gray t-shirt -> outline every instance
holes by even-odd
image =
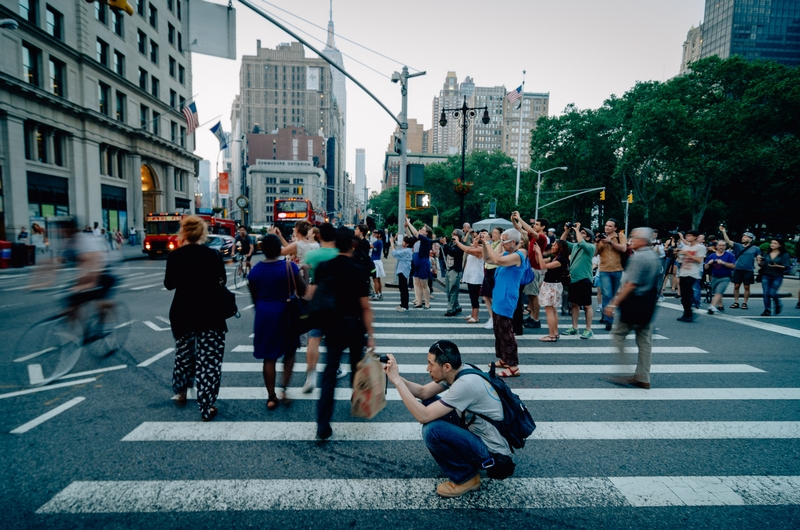
[[[749,245],[746,247],[740,243],[733,243],[733,250],[734,254],[737,258],[735,264],[735,269],[737,270],[754,271],[755,263],[756,256],[761,254],[760,249],[754,245]]]
[[[492,386],[482,376],[475,374],[468,374],[460,377],[450,387],[445,381],[439,384],[449,391],[441,400],[447,406],[454,408],[460,417],[462,412],[467,409],[471,412],[482,414],[494,420],[499,421],[503,420],[503,411],[502,404],[498,395]],[[467,412],[465,418],[466,422],[474,421],[468,428],[470,432],[481,438],[490,452],[506,455],[512,454],[507,441],[492,424],[479,417]],[[463,364],[459,371],[472,368]]]
[[[635,284],[634,294],[638,295],[642,295],[656,287],[661,275],[660,271],[661,267],[657,253],[652,251],[650,247],[642,247],[631,255],[627,263],[622,279],[623,284],[627,282]]]

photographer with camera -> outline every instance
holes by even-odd
[[[447,298],[448,307],[444,317],[452,317],[462,312],[458,299],[460,285],[463,271],[464,257],[464,251],[457,245],[457,241],[465,235],[461,229],[454,229],[451,235],[451,239],[449,243],[445,237],[440,237],[441,252],[443,256],[444,268],[442,271],[445,281],[445,290]]]
[[[617,219],[609,218],[604,226],[604,232],[597,238],[597,252],[600,257],[599,274],[600,286],[602,293],[602,306],[601,311],[605,309],[619,289],[624,268],[621,257],[628,251],[626,236],[617,232],[618,224]],[[601,315],[601,323],[605,323],[606,330],[610,331],[614,320],[613,313]]]
[[[590,231],[582,227],[580,223],[567,222],[560,239],[566,242],[570,250],[570,281],[568,299],[571,305],[572,326],[565,331],[565,335],[578,335],[578,319],[581,307],[585,311],[586,328],[581,334],[581,339],[589,339],[593,337],[591,326],[593,317],[592,298],[592,260],[595,250],[592,240],[592,235]],[[573,234],[576,242],[570,242],[568,237]]]
[[[497,392],[481,375],[467,373],[460,377],[459,372],[471,367],[463,365],[457,345],[450,341],[440,339],[430,347],[427,357],[427,370],[433,382],[422,385],[407,380],[400,376],[399,367],[394,355],[389,355],[384,369],[390,382],[395,386],[404,404],[418,422],[422,424],[422,437],[429,451],[449,480],[438,485],[436,492],[443,497],[456,497],[480,488],[480,469],[486,469],[489,477],[502,479],[512,475],[515,466],[511,458],[511,449],[507,441],[493,425],[481,416],[497,421],[503,421],[503,407]],[[437,394],[448,389],[447,395],[441,399]]]

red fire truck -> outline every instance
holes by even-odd
[[[142,252],[148,255],[150,259],[156,259],[158,255],[167,253],[178,248],[178,236],[181,220],[191,214],[171,213],[151,213],[146,217],[145,234]],[[237,228],[234,220],[206,215],[198,215],[205,220],[210,234],[220,234],[235,237]]]
[[[298,221],[309,221],[313,226],[318,226],[325,222],[325,213],[318,209],[313,208],[311,201],[307,199],[277,199],[274,204],[274,223],[287,238],[292,233],[292,229]]]

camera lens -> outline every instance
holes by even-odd
[[[379,357],[379,360],[380,362],[385,364],[386,363],[390,360],[389,359],[387,355],[383,355]]]

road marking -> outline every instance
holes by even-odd
[[[148,359],[137,365],[137,367],[144,367],[148,366],[153,363],[175,351],[175,348],[167,348],[154,356]]]
[[[34,419],[9,432],[12,434],[22,434],[29,431],[39,425],[69,409],[86,399],[85,397],[77,397],[69,401]]]
[[[450,340],[454,342],[468,340],[494,340],[494,334],[488,331],[486,333],[476,334],[457,334],[449,335],[445,334],[401,333],[376,333],[373,335],[375,339],[391,340],[402,339],[427,340]],[[516,336],[516,341],[530,341],[534,340],[538,341],[542,334]],[[578,335],[561,335],[559,340],[584,340]],[[600,334],[595,334],[591,340],[610,340],[612,335]],[[654,334],[651,339],[658,340],[665,340],[668,338],[662,335]]]
[[[169,327],[162,328],[150,321],[143,321],[143,323],[153,330],[156,331],[164,331],[172,329],[168,326]]]
[[[523,374],[599,374],[634,373],[636,365],[520,365],[520,369]],[[665,364],[651,366],[651,373],[765,373],[765,371],[749,365],[739,364]],[[258,362],[222,362],[222,372],[246,372],[261,373],[264,365]],[[400,364],[401,373],[408,374],[422,374],[427,373],[427,365],[419,364]],[[293,373],[305,373],[307,369],[307,363],[294,363]],[[316,370],[320,374],[325,368],[325,363],[318,363]],[[283,363],[276,363],[277,372],[283,372],[284,368]],[[484,370],[488,371],[488,366],[481,366]],[[343,364],[341,368],[347,368]]]
[[[523,400],[530,401],[679,401],[702,400],[713,401],[736,400],[800,400],[800,388],[677,388],[644,390],[636,388],[513,388],[514,392]],[[243,400],[267,400],[267,390],[263,387],[221,387],[218,399]],[[301,388],[287,388],[287,395],[290,399],[301,400],[319,400],[319,388],[307,394],[302,393]],[[334,399],[340,401],[350,401],[352,389],[341,387],[334,390]],[[387,401],[399,401],[400,397],[396,389],[388,388],[385,396]],[[194,399],[196,395],[194,389],[189,389],[188,397]],[[443,391],[441,397],[447,394]]]
[[[785,319],[800,319],[800,316],[787,316],[774,315],[770,316],[745,316],[733,317],[739,319],[765,319],[769,320],[780,319],[780,320]]]
[[[72,373],[61,377],[57,380],[69,379],[87,376],[102,373],[119,370],[127,368],[127,365],[118,365],[110,367],[92,370],[76,373]]]
[[[132,291],[142,290],[158,286],[163,284],[160,283],[158,284],[153,284],[141,286],[129,289]]]
[[[22,286],[13,288],[2,289],[2,291],[7,292],[17,291],[22,290],[28,288],[27,284]]]
[[[15,359],[13,362],[24,362],[31,359],[54,350],[57,348],[55,347],[50,347],[43,350]]]
[[[427,478],[407,479],[314,479],[130,481],[74,481],[37,510],[37,514],[215,512],[225,511],[372,510],[376,507],[363,499],[380,499],[380,510],[397,510],[496,509],[499,505],[506,509],[689,506],[771,505],[775,506],[800,504],[800,476],[686,476],[682,477],[593,477],[511,478],[502,481],[485,481],[478,490],[458,498],[444,499],[435,494],[435,488],[442,479]]]
[[[155,318],[161,321],[171,325],[171,323],[169,319],[165,317],[161,316],[156,316]]]
[[[379,322],[373,323],[373,328],[418,328],[430,328],[441,329],[445,327],[449,329],[457,328],[462,329],[471,329],[480,330],[480,324],[457,323],[459,319],[448,318],[450,319],[442,323],[438,322],[432,323],[414,323],[398,321],[390,322]],[[570,324],[558,324],[559,329],[566,329],[573,326]],[[547,327],[546,321],[542,319],[542,330],[546,331]],[[489,337],[493,337],[493,332],[486,330]],[[568,337],[562,336],[562,339]]]
[[[800,439],[800,422],[702,422],[539,422],[529,440],[705,440],[728,439]],[[317,424],[313,422],[258,422],[249,421],[208,423],[188,422],[144,422],[123,438],[122,442],[273,441],[315,441]],[[332,424],[334,435],[331,441],[422,441],[420,424],[415,422],[344,422]]]
[[[736,317],[716,313],[712,318],[718,320],[723,320],[755,328],[761,330],[785,335],[797,338],[800,338],[800,330],[789,328],[782,326],[767,323],[759,321],[754,322],[750,318]],[[683,312],[683,308],[674,304],[659,302],[659,306]]]
[[[135,320],[131,320],[117,325],[112,329],[119,329],[130,325],[135,322]]]
[[[612,354],[617,352],[616,347],[570,347],[553,346],[549,347],[518,347],[518,354]],[[376,353],[408,354],[423,354],[427,355],[429,346],[380,346],[376,348]],[[695,347],[652,347],[652,354],[701,354],[709,352]],[[488,354],[495,355],[496,351],[493,345],[484,347],[459,347],[460,354]],[[248,345],[240,345],[233,348],[232,353],[253,353],[255,347]],[[625,353],[638,353],[637,346],[625,347]],[[305,354],[306,348],[301,347],[297,351]],[[327,352],[326,347],[319,347],[320,352]]]
[[[76,381],[46,385],[45,386],[8,393],[0,394],[0,399],[10,398],[35,393],[72,386],[75,386],[90,383],[96,381],[96,378],[88,378]]]
[[[251,309],[254,308],[254,305],[252,304],[241,309],[240,311],[246,311]]]

